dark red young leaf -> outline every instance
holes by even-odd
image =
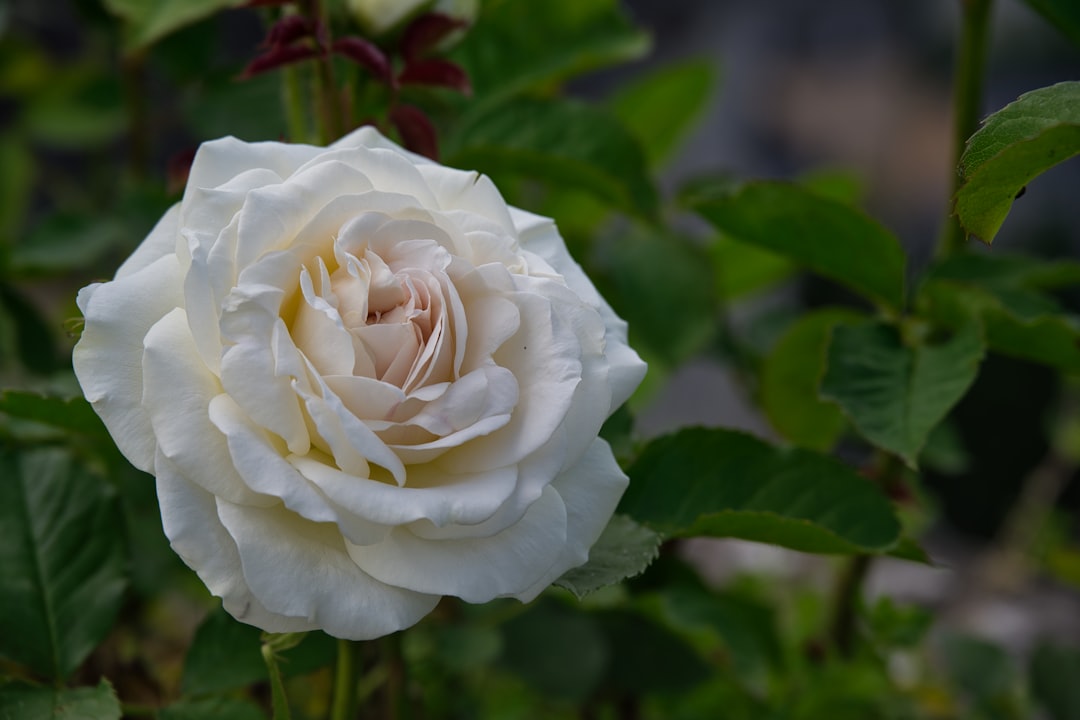
[[[255,58],[242,72],[241,78],[246,78],[287,65],[292,64],[316,57],[319,53],[315,48],[304,45],[293,45],[284,47],[275,48]]]
[[[240,7],[247,7],[251,8],[260,7],[266,7],[281,6],[292,3],[295,0],[249,0]]]
[[[337,39],[333,45],[333,51],[357,63],[369,71],[375,78],[388,85],[393,84],[393,78],[390,63],[383,51],[373,44],[359,37],[351,36]]]
[[[312,26],[308,19],[299,15],[288,15],[280,20],[271,27],[261,47],[281,47],[289,45],[302,38],[311,36],[313,32]]]
[[[399,48],[406,61],[410,63],[432,50],[435,46],[453,31],[467,26],[468,22],[440,13],[432,12],[421,15],[411,22],[404,31],[399,42]]]
[[[438,160],[438,144],[436,130],[427,116],[419,109],[410,105],[399,105],[390,110],[389,119],[397,130],[406,149],[410,150],[433,160]]]
[[[190,170],[198,147],[192,146],[171,155],[167,161],[167,189],[170,195],[180,193],[186,185]]]
[[[472,91],[469,79],[463,68],[453,62],[442,59],[425,59],[411,63],[404,68],[398,77],[399,83],[406,84],[429,85],[452,88],[466,95],[470,95]]]

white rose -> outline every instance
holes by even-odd
[[[401,24],[406,20],[424,11],[436,12],[466,21],[474,20],[478,10],[478,0],[401,0],[348,0],[348,8],[360,24],[372,35],[379,35]]]
[[[110,282],[88,286],[77,297],[86,325],[73,357],[80,384],[128,460],[156,477],[164,529],[174,548],[236,618],[275,633],[320,628],[337,637],[365,640],[410,626],[430,611],[444,594],[479,603],[498,597],[533,598],[568,569],[582,564],[628,483],[597,430],[643,379],[644,365],[626,343],[625,328],[570,256],[552,221],[508,206],[486,176],[446,168],[406,152],[367,127],[327,148],[221,139],[200,147],[183,200],[171,208]]]

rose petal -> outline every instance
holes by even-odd
[[[282,507],[256,508],[240,506],[218,499],[218,516],[235,543],[239,554],[244,578],[256,598],[270,611],[291,617],[301,617],[335,637],[357,640],[373,639],[410,626],[434,609],[439,600],[438,594],[423,594],[379,582],[356,566],[345,551],[343,538],[335,526],[304,521]]]
[[[473,603],[486,602],[497,597],[515,596],[531,588],[538,577],[544,576],[559,557],[566,538],[567,511],[558,492],[549,486],[520,521],[495,535],[485,538],[444,539],[431,541],[420,538],[406,528],[395,528],[381,544],[363,547],[347,544],[350,556],[365,571],[387,583],[417,591],[453,595]]]
[[[142,401],[143,385],[143,338],[149,328],[171,310],[182,304],[180,270],[176,257],[167,254],[143,268],[109,283],[92,285],[81,290],[77,302],[85,318],[84,331],[73,352],[73,367],[85,396],[102,419],[123,455],[136,467],[146,472],[153,472],[156,440]]]
[[[183,479],[163,456],[156,461],[156,484],[164,531],[173,549],[189,567],[194,570],[213,595],[222,598],[224,608],[236,619],[259,627],[268,632],[300,632],[318,629],[318,625],[303,617],[289,617],[268,611],[254,596],[239,571],[240,557],[235,543],[218,518],[216,503],[212,494]]]
[[[310,521],[335,523],[346,538],[360,544],[368,544],[380,541],[390,529],[385,526],[369,522],[340,508],[298,472],[282,455],[283,447],[276,447],[266,433],[250,424],[240,408],[227,395],[219,395],[210,402],[209,415],[212,422],[226,437],[230,453],[237,469],[246,484],[255,492],[280,498],[288,509]]]
[[[201,362],[182,309],[178,308],[171,311],[149,329],[145,337],[142,370],[144,382],[142,400],[157,439],[160,454],[167,458],[183,477],[215,495],[246,504],[259,505],[273,504],[275,499],[255,493],[248,489],[234,468],[224,436],[209,420],[209,407],[211,400],[222,392],[219,381]]]
[[[142,242],[120,267],[117,271],[115,277],[117,279],[131,275],[148,266],[164,256],[175,254],[179,231],[178,222],[181,204],[177,203],[170,207]]]
[[[588,561],[589,551],[599,538],[615,510],[629,482],[617,463],[607,442],[597,437],[576,464],[561,474],[551,485],[562,498],[567,509],[567,527],[566,540],[559,558],[531,587],[515,596],[521,601],[529,602],[567,571]]]

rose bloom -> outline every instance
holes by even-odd
[[[529,601],[569,569],[584,563],[628,483],[598,429],[644,377],[645,366],[626,342],[626,329],[568,253],[552,221],[508,206],[487,176],[443,167],[400,148],[366,127],[327,148],[221,139],[199,148],[182,201],[170,209],[110,282],[90,285],[77,296],[86,324],[73,358],[81,388],[130,462],[155,476],[164,529],[173,547],[235,618],[273,632],[321,629],[341,638],[372,639],[416,623],[446,594],[474,603],[507,596]]]

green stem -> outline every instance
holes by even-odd
[[[850,559],[842,571],[837,585],[836,598],[830,632],[832,644],[842,658],[850,658],[854,652],[858,603],[861,593],[863,582],[870,568],[873,556],[867,555],[859,555]]]
[[[338,639],[337,644],[337,659],[330,719],[335,720],[354,720],[357,712],[357,692],[358,684],[356,674],[356,644],[350,641]]]
[[[993,0],[960,0],[962,25],[960,42],[954,71],[953,94],[953,167],[958,168],[967,140],[977,129],[982,107],[982,82],[987,56],[989,27]],[[963,250],[966,238],[958,220],[952,213],[951,201],[960,187],[961,178],[956,171],[950,198],[949,213],[942,231],[938,249],[940,255],[947,256]]]
[[[310,141],[309,130],[307,124],[307,112],[303,97],[300,68],[294,65],[282,68],[282,99],[286,116],[288,140],[293,143]]]
[[[261,649],[264,660],[268,670],[271,686],[272,716],[273,720],[291,720],[291,713],[285,691],[282,677],[275,653],[272,647],[264,643]]]

